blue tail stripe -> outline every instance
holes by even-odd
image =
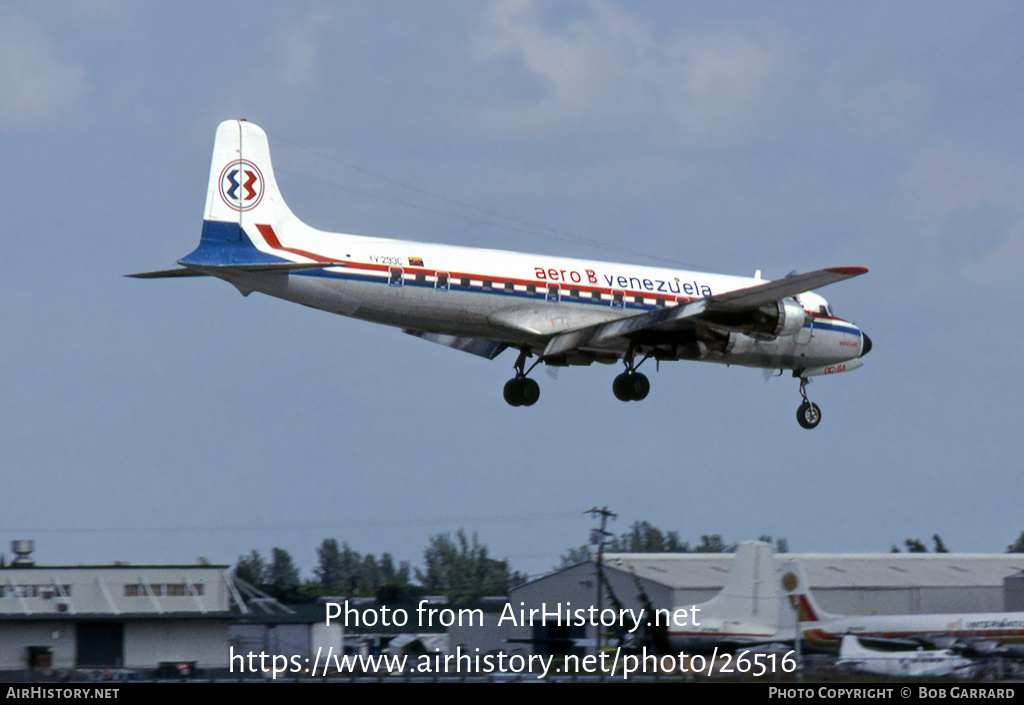
[[[290,261],[285,259],[264,253],[257,249],[239,224],[219,221],[205,221],[199,246],[191,253],[178,261],[181,265],[213,266],[280,263]]]

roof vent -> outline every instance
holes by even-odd
[[[12,562],[12,566],[30,566],[34,565],[34,560],[30,557],[34,550],[34,540],[13,540],[11,543],[11,550],[16,556]]]

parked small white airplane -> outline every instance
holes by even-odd
[[[505,384],[504,398],[512,406],[531,406],[539,397],[539,384],[527,376],[537,363],[560,366],[623,361],[626,370],[614,379],[613,391],[618,400],[639,401],[647,396],[651,384],[637,369],[645,360],[696,360],[791,371],[800,381],[801,404],[796,417],[805,429],[819,425],[820,408],[806,397],[809,377],[859,369],[872,341],[854,325],[833,316],[827,301],[810,290],[865,273],[864,267],[833,267],[772,281],[696,272],[328,233],[304,225],[286,206],[274,178],[266,133],[247,121],[226,121],[217,129],[200,246],[178,262],[182,268],[128,275],[143,278],[214,276],[230,282],[245,296],[254,291],[335,313],[398,327],[415,336],[491,359],[509,347],[519,350],[514,377]],[[528,369],[527,359],[538,357]]]
[[[927,650],[919,649],[907,651],[881,651],[864,647],[856,636],[848,634],[842,637],[837,665],[850,667],[859,672],[882,675],[913,677],[939,677],[951,675],[960,678],[970,678],[976,675],[982,666],[978,661],[959,655],[949,649]]]
[[[668,636],[673,648],[686,651],[706,651],[715,646],[736,647],[762,645],[774,643],[791,643],[795,640],[797,615],[781,588],[781,575],[777,568],[771,545],[765,542],[753,541],[739,544],[723,589],[709,601],[696,605],[699,625],[688,624],[685,628],[669,627]],[[691,606],[677,606],[676,610],[689,610]]]
[[[802,634],[804,642],[816,647],[838,648],[844,635],[855,635],[865,644],[894,647],[913,647],[921,645],[944,647],[956,646],[961,650],[988,656],[1002,655],[1017,656],[1023,652],[1019,645],[1024,644],[1024,613],[1016,612],[857,616],[831,614],[821,609],[811,593],[801,564],[796,561],[788,561],[780,566],[783,588],[793,604],[799,609]]]

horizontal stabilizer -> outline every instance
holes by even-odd
[[[226,274],[235,273],[284,273],[304,270],[346,266],[344,262],[310,262],[306,263],[279,262],[273,263],[203,266],[190,265],[179,268],[124,275],[133,278],[146,278],[150,279],[198,276],[217,276],[222,273]]]
[[[177,268],[138,273],[123,275],[132,278],[150,279],[183,277],[208,276],[205,272],[201,272],[182,267]]]

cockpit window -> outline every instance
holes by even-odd
[[[822,316],[831,317],[833,315],[831,311],[830,306],[826,305],[822,305],[819,307],[819,311]]]

